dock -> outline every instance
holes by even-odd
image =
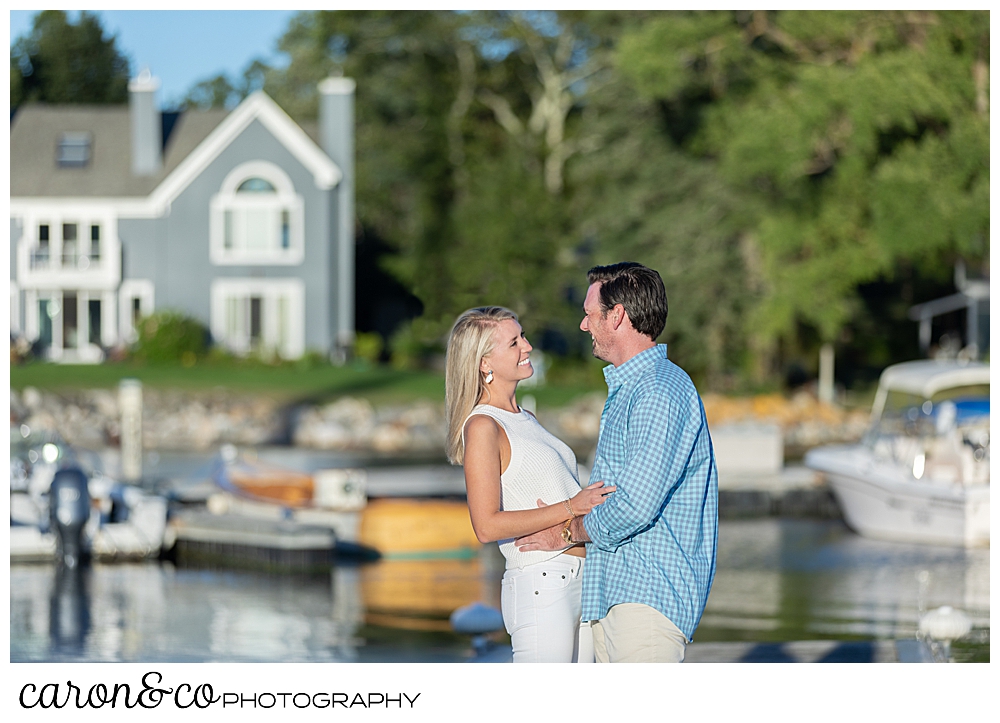
[[[327,572],[337,550],[338,543],[335,531],[330,527],[239,515],[215,515],[209,512],[187,512],[175,518],[171,530],[175,541],[174,552],[178,560],[186,563],[229,566],[266,571],[297,572]],[[350,543],[351,551],[357,550],[357,544]]]
[[[817,473],[801,465],[792,464],[775,471],[745,472],[719,471],[719,515],[722,520],[773,516],[804,517],[827,519],[841,519],[841,513],[829,488]],[[375,467],[367,469],[367,493],[370,498],[423,497],[448,496],[464,497],[466,492],[462,467],[447,465]],[[580,466],[581,483],[586,484],[590,474],[589,468]]]
[[[692,642],[686,647],[684,663],[935,663],[929,646],[923,640],[913,639],[897,640],[849,641],[824,640],[814,641],[765,642]],[[495,645],[469,662],[507,663],[512,662],[512,654],[509,645]]]
[[[684,662],[697,663],[927,663],[934,662],[929,646],[921,640],[914,639],[896,640],[848,641],[827,640],[815,641],[767,642],[692,642],[687,647]]]

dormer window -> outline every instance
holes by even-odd
[[[91,156],[91,138],[89,133],[83,132],[68,132],[60,134],[57,146],[57,165],[62,168],[79,168],[88,166]]]

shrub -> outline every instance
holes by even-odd
[[[301,371],[306,371],[330,365],[326,354],[316,350],[307,350],[299,359],[294,362],[295,368]]]
[[[374,332],[360,332],[355,335],[353,354],[356,358],[372,364],[378,364],[384,347],[384,343],[381,335]]]
[[[205,355],[208,345],[209,331],[202,323],[195,319],[176,312],[166,311],[156,313],[141,320],[138,326],[138,339],[133,350],[133,356],[136,360],[152,363],[179,363],[189,367]]]

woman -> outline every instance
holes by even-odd
[[[580,490],[576,458],[569,447],[545,430],[531,414],[518,407],[515,395],[518,382],[533,375],[529,354],[531,350],[514,313],[501,307],[482,307],[466,311],[457,318],[449,337],[446,366],[446,395],[449,461],[464,466],[470,516],[477,538],[484,543],[497,541],[507,561],[501,589],[501,606],[506,628],[511,636],[514,662],[593,662],[593,646],[589,625],[581,625],[581,595],[584,546],[571,546],[561,552],[518,551],[513,540],[586,514],[616,488],[597,483]]]

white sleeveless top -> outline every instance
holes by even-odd
[[[575,496],[580,490],[577,462],[573,451],[563,442],[543,428],[534,416],[523,410],[519,413],[512,413],[490,405],[481,404],[476,406],[463,423],[463,443],[464,439],[464,424],[473,416],[479,414],[491,417],[504,429],[510,444],[511,456],[508,468],[500,475],[501,489],[500,510],[517,510],[536,509],[538,498],[550,505]],[[518,551],[512,538],[498,541],[500,550],[506,559],[506,568],[519,568],[558,556],[562,551]]]

